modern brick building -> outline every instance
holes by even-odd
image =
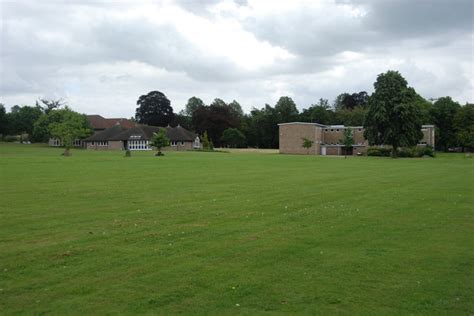
[[[279,124],[279,149],[280,153],[291,154],[302,154],[325,155],[355,155],[365,153],[369,147],[368,142],[363,136],[364,130],[362,126],[358,126],[352,127],[340,125],[324,125],[316,123],[291,122],[289,123],[283,123]],[[422,125],[423,138],[418,145],[423,146],[428,145],[434,147],[435,143],[435,132],[434,125]],[[354,143],[351,149],[346,149],[342,143],[344,130],[348,128],[353,130]],[[313,145],[309,150],[303,147],[303,138],[313,141]]]

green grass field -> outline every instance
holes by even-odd
[[[339,158],[250,153],[170,153],[158,159],[150,152],[133,152],[133,158],[124,158],[122,152],[106,152],[75,150],[70,158],[60,156],[61,150],[37,146],[0,144],[0,315],[22,313],[31,314],[177,313],[196,314],[260,313],[427,314],[474,314],[474,160],[460,155],[438,155],[436,159]]]

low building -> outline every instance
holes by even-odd
[[[292,122],[288,123],[283,123],[279,124],[279,153],[294,154],[332,155],[356,155],[366,153],[369,146],[367,141],[364,137],[364,130],[362,126],[326,125],[315,123]],[[435,130],[434,125],[422,125],[423,138],[418,145],[423,146],[428,145],[434,147],[435,143]],[[344,133],[344,129],[352,129],[354,141],[352,148],[347,148],[343,145]],[[313,146],[307,149],[302,146],[303,142],[303,137],[313,142]]]
[[[89,137],[83,140],[84,144],[87,149],[102,150],[152,150],[150,143],[154,133],[158,132],[161,127],[142,125],[137,125],[131,128],[127,128],[120,124],[116,124],[115,126],[108,128]],[[182,151],[194,149],[200,149],[201,145],[199,136],[178,125],[177,127],[166,126],[166,135],[170,140],[170,146],[163,149],[168,150]]]
[[[131,120],[123,118],[105,118],[99,115],[86,115],[88,123],[90,127],[93,131],[93,135],[102,132],[115,126],[119,125],[127,129],[135,127],[136,123]],[[58,139],[50,138],[48,142],[49,146],[56,147],[61,147],[63,146],[62,142]],[[79,139],[74,140],[74,147],[85,147],[85,143]]]

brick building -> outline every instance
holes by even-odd
[[[340,125],[324,125],[316,123],[291,122],[289,123],[283,123],[279,124],[279,153],[294,154],[332,155],[355,155],[365,153],[369,147],[368,142],[363,136],[364,130],[362,126],[358,126],[352,127]],[[422,125],[423,138],[418,145],[423,146],[428,145],[434,147],[435,143],[435,130],[433,125]],[[353,130],[354,143],[351,149],[346,149],[342,143],[344,130],[348,128]],[[303,138],[313,141],[313,145],[309,150],[303,147]]]

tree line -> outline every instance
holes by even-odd
[[[474,104],[461,105],[448,96],[432,100],[426,100],[416,92],[414,88],[408,86],[406,81],[397,71],[389,71],[378,76],[374,85],[375,91],[370,95],[364,91],[339,94],[332,103],[325,99],[321,99],[300,111],[291,97],[283,95],[274,105],[266,104],[261,108],[253,107],[248,114],[244,112],[238,101],[234,100],[228,103],[218,97],[208,104],[196,96],[191,97],[180,112],[175,113],[168,98],[161,91],[152,91],[138,98],[136,112],[133,119],[140,123],[157,126],[180,125],[201,135],[207,134],[212,146],[278,148],[279,135],[278,124],[288,122],[310,122],[331,125],[362,126],[366,127],[366,137],[374,144],[381,141],[399,146],[412,142],[412,138],[420,138],[419,131],[411,128],[411,135],[404,134],[404,130],[412,121],[412,127],[422,124],[434,124],[436,128],[436,149],[442,151],[458,147],[474,149]],[[51,100],[39,99],[34,106],[25,105],[21,106],[16,105],[7,113],[4,106],[0,103],[0,133],[4,139],[8,135],[26,135],[32,142],[47,142],[51,134],[49,127],[52,122],[60,122],[65,114],[61,109],[65,104],[60,100]],[[392,124],[400,117],[404,119],[403,124],[397,127]],[[390,133],[385,133],[382,140],[379,131],[390,129]],[[379,108],[375,112],[376,104]],[[385,114],[382,120],[381,113]]]
[[[374,85],[374,92],[370,95],[365,91],[339,94],[332,103],[322,98],[317,102],[300,111],[291,97],[282,95],[274,106],[267,104],[261,108],[252,108],[250,113],[244,113],[239,103],[235,100],[229,103],[219,98],[214,99],[208,106],[199,98],[195,96],[191,97],[179,113],[174,113],[169,101],[164,94],[158,91],[153,91],[146,95],[141,96],[137,102],[136,118],[138,122],[161,126],[179,125],[203,135],[205,131],[214,146],[278,148],[279,135],[278,124],[297,121],[318,123],[328,125],[363,126],[370,144],[389,144],[396,148],[416,144],[422,137],[420,130],[422,124],[434,124],[436,128],[436,150],[445,151],[458,147],[474,149],[474,104],[461,105],[448,96],[433,100],[426,100],[416,92],[397,71],[389,71],[379,75]]]

